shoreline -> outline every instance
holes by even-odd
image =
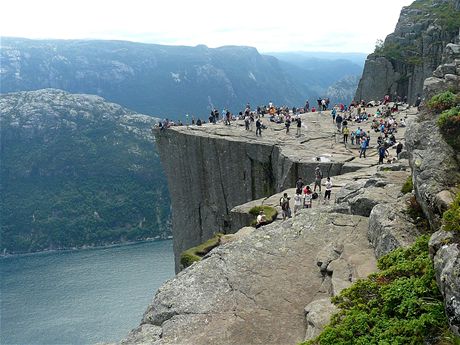
[[[26,256],[41,255],[56,253],[61,252],[70,252],[86,250],[95,250],[112,248],[117,247],[128,246],[140,244],[151,242],[157,242],[169,240],[173,239],[172,235],[165,238],[150,238],[142,240],[136,241],[128,241],[110,244],[105,245],[93,246],[72,247],[68,248],[56,249],[43,250],[34,252],[22,253],[10,253],[0,254],[0,260],[11,258],[26,257]]]

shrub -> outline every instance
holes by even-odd
[[[440,339],[447,328],[447,320],[445,316],[442,297],[437,288],[433,265],[428,253],[428,236],[421,236],[414,245],[408,248],[399,248],[379,259],[378,266],[381,271],[370,275],[367,279],[358,281],[350,287],[344,290],[331,300],[342,310],[333,316],[331,322],[316,339],[303,343],[312,345],[353,344],[423,344],[429,341]]]
[[[454,201],[447,210],[443,213],[443,216],[442,221],[444,226],[444,230],[449,231],[454,231],[460,233],[460,191],[459,194],[458,192]]]
[[[428,101],[427,105],[429,109],[438,113],[448,109],[452,108],[458,104],[460,103],[458,96],[456,96],[453,92],[449,91],[445,91],[445,92],[438,94],[434,96]]]
[[[181,265],[185,268],[189,266],[193,263],[201,260],[203,256],[210,252],[211,250],[219,245],[219,239],[224,235],[221,233],[216,233],[212,238],[201,244],[197,246],[188,249],[181,253],[180,260]]]
[[[460,106],[456,106],[448,110],[443,111],[438,119],[437,123],[443,136],[447,143],[448,143],[453,147],[458,150],[460,150]]]
[[[256,217],[259,215],[260,211],[262,211],[266,214],[267,223],[269,223],[273,222],[276,218],[278,214],[277,210],[274,207],[266,205],[261,205],[259,206],[255,206],[249,210],[250,214]],[[250,225],[255,227],[256,223],[256,219],[254,219]]]
[[[428,219],[426,217],[421,206],[417,201],[415,196],[412,196],[408,201],[408,206],[406,211],[405,211],[412,219],[415,225],[421,234],[422,233],[430,233],[431,231]]]
[[[412,192],[413,188],[413,183],[412,178],[410,175],[406,180],[401,189],[401,192],[405,194]]]

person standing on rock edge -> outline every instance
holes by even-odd
[[[402,151],[403,147],[403,144],[400,142],[399,141],[396,147],[396,155],[399,160],[399,155]]]
[[[330,178],[331,177],[327,177],[326,183],[325,186],[326,188],[324,198],[324,202],[325,204],[327,199],[328,203],[330,200],[332,188],[332,182]]]
[[[317,185],[319,188],[319,192],[321,192],[321,182],[323,175],[321,170],[319,166],[318,165],[315,169],[315,177],[314,188],[314,192],[316,192]]]
[[[366,157],[366,150],[368,145],[368,141],[366,137],[363,137],[361,142],[361,146],[360,146],[361,148],[359,157],[360,159],[363,155],[365,159]]]
[[[299,193],[296,192],[295,196],[294,197],[294,215],[296,215],[299,210],[302,209],[302,199],[301,192]]]
[[[256,122],[256,136],[261,136],[262,134],[261,135],[262,127],[262,123],[260,118],[258,118]]]
[[[302,189],[304,185],[303,181],[301,177],[298,177],[297,181],[296,182],[296,194],[302,194]]]
[[[286,218],[290,218],[291,214],[289,202],[290,198],[289,198],[287,193],[284,193],[282,198],[280,200],[280,205],[282,209],[282,214],[283,220],[286,220]]]
[[[379,165],[384,163],[384,158],[390,154],[384,145],[381,145],[378,149],[379,159],[378,163]]]
[[[300,137],[301,135],[301,128],[302,122],[300,116],[297,116],[296,120],[297,122],[297,126],[296,137]]]

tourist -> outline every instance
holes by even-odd
[[[300,137],[301,135],[301,128],[302,122],[300,116],[297,116],[296,120],[297,122],[297,126],[296,137]]]
[[[344,127],[343,130],[343,140],[345,145],[347,144],[348,140],[349,133],[350,131],[348,127]]]
[[[291,217],[291,214],[289,202],[290,198],[289,198],[287,193],[284,193],[282,198],[280,200],[280,205],[282,209],[282,214],[283,220],[287,220],[286,219]]]
[[[327,177],[326,183],[325,186],[326,187],[325,192],[324,199],[324,203],[325,203],[327,199],[329,203],[331,195],[332,187],[332,182],[330,178],[331,177]]]
[[[304,208],[311,208],[312,206],[312,195],[313,193],[309,185],[306,185],[304,189]]]
[[[262,121],[259,117],[256,122],[256,136],[261,136],[262,134]]]
[[[286,130],[286,134],[290,133],[289,132],[289,128],[290,128],[291,121],[289,117],[290,116],[286,116],[285,125]]]
[[[364,136],[362,139],[360,148],[360,153],[359,158],[362,158],[362,155],[365,159],[366,157],[366,150],[368,146],[368,141],[366,137]]]
[[[261,210],[258,215],[256,221],[256,228],[260,228],[259,227],[267,224],[267,220],[263,210]]]
[[[339,113],[336,118],[335,121],[336,121],[337,129],[340,133],[341,132],[342,126],[343,117],[342,117],[340,113]]]
[[[296,192],[297,194],[301,194],[302,193],[302,189],[304,185],[303,181],[301,177],[298,177],[297,181],[296,182]]]
[[[399,154],[402,152],[403,146],[402,142],[398,142],[398,143],[396,147],[396,154],[399,160]]]
[[[379,165],[384,163],[384,158],[389,155],[388,151],[385,147],[385,145],[380,145],[378,149],[379,159],[378,163]]]
[[[319,187],[319,192],[321,192],[321,182],[323,175],[321,170],[319,166],[318,165],[315,169],[315,175],[314,188],[314,192],[316,192],[316,188]]]
[[[295,196],[294,197],[294,216],[302,207],[302,201],[301,192],[299,193],[296,192]]]

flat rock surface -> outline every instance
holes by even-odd
[[[317,262],[317,254],[333,239],[342,245],[341,262],[351,262],[358,254],[360,263],[350,270],[350,280],[358,279],[376,269],[374,253],[367,240],[368,218],[357,216],[329,213],[327,206],[315,209],[302,210],[297,217],[284,221],[278,221],[258,229],[241,239],[216,248],[203,260],[186,269],[161,287],[144,316],[142,323],[162,326],[161,338],[152,337],[149,343],[158,344],[294,344],[304,340],[305,333],[304,307],[313,301],[329,295],[320,292],[323,281]],[[139,340],[146,341],[146,334],[139,334]],[[139,343],[132,336],[127,343]]]

